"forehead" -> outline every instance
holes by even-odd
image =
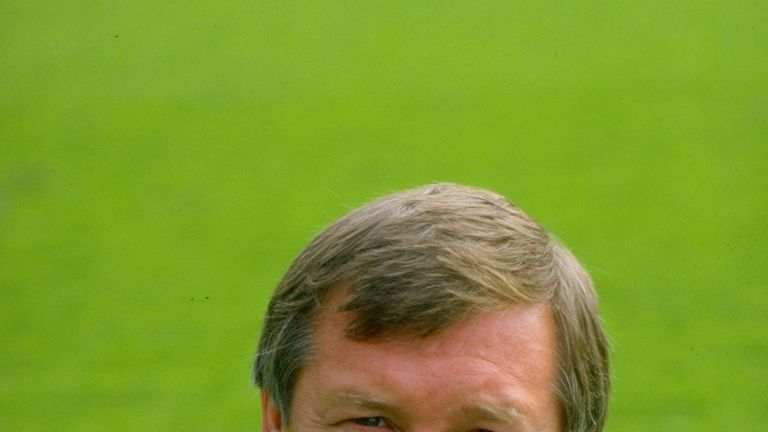
[[[360,341],[348,339],[344,332],[350,318],[342,313],[325,313],[316,323],[314,359],[301,370],[294,393],[296,413],[300,415],[301,405],[306,402],[332,404],[339,394],[354,393],[388,401],[404,409],[409,416],[438,422],[446,419],[431,417],[437,412],[464,412],[469,403],[481,403],[485,406],[510,406],[536,424],[545,413],[551,416],[553,407],[557,402],[553,392],[556,354],[556,339],[552,314],[547,304],[512,306],[502,311],[474,313],[434,335],[422,338],[405,336],[383,337]]]
[[[353,340],[345,336],[350,317],[348,313],[324,313],[317,323],[315,335],[315,363],[324,360],[340,360],[338,353],[353,354],[344,358],[345,362],[356,363],[375,356],[377,365],[384,365],[390,362],[400,365],[417,366],[422,363],[432,363],[455,358],[477,358],[496,365],[507,372],[555,360],[556,336],[554,320],[548,304],[541,303],[532,305],[514,305],[498,311],[475,312],[433,336],[422,337],[405,334],[388,334],[368,340]]]

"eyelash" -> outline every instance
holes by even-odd
[[[386,423],[383,417],[363,417],[361,418],[354,419],[354,423],[360,426],[367,427],[379,427],[386,426]],[[375,424],[371,424],[372,420]]]
[[[373,416],[375,417],[364,417],[353,419],[353,421],[356,425],[368,428],[374,428],[383,427],[388,425],[385,419],[382,417]],[[486,429],[477,429],[472,432],[493,432],[493,431]],[[375,424],[370,424],[371,422],[375,422]]]

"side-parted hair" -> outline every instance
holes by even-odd
[[[337,289],[345,289],[346,301],[339,309],[353,316],[345,334],[352,340],[366,340],[393,333],[428,338],[473,312],[502,309],[517,304],[549,303],[555,318],[558,340],[558,368],[556,392],[565,417],[565,432],[598,432],[602,430],[606,414],[610,384],[609,367],[609,347],[598,313],[596,294],[589,276],[573,255],[524,212],[501,196],[485,190],[450,184],[434,184],[382,197],[346,215],[319,234],[297,257],[278,286],[270,302],[254,364],[253,377],[256,385],[267,391],[287,422],[295,383],[299,371],[312,357],[317,316]]]

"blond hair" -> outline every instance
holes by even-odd
[[[520,209],[499,195],[485,190],[450,184],[436,184],[385,196],[349,213],[322,232],[300,253],[278,286],[270,302],[253,370],[255,384],[267,391],[287,420],[297,372],[312,357],[314,325],[319,312],[332,293],[343,287],[347,292],[347,301],[340,307],[354,316],[347,329],[348,338],[363,340],[389,333],[426,337],[442,330],[473,311],[496,310],[515,304],[550,303],[557,327],[559,367],[556,391],[565,417],[565,430],[569,432],[601,431],[604,423],[610,384],[608,346],[598,314],[596,295],[589,276],[570,252]]]

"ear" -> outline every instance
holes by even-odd
[[[262,388],[261,393],[262,421],[262,432],[282,432],[282,415],[279,408],[266,391]]]

